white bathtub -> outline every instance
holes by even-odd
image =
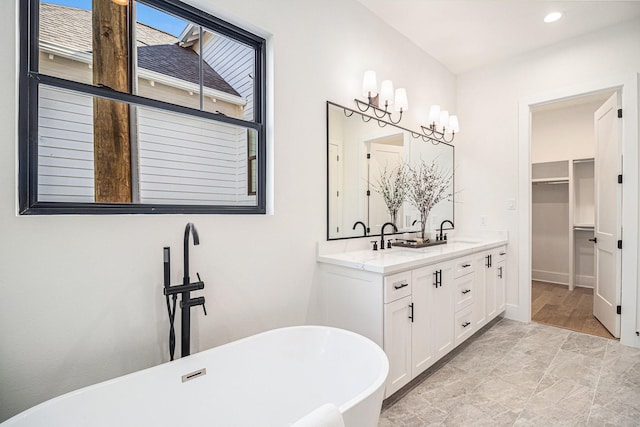
[[[388,369],[388,360],[382,349],[365,337],[340,329],[315,326],[299,326],[269,331],[177,360],[78,390],[47,401],[21,413],[3,423],[2,427],[49,426],[213,426],[227,427],[288,426],[323,404],[332,403],[340,409],[347,427],[377,426]],[[204,368],[207,372],[183,383],[182,376]]]

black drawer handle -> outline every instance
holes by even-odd
[[[470,289],[466,289],[462,291],[462,294],[466,294],[472,291]]]
[[[413,324],[414,320],[414,305],[413,303],[409,304],[410,312],[409,320],[410,319]]]
[[[470,322],[466,322],[461,325],[464,329],[465,328],[467,327],[471,324]]]
[[[463,264],[462,267],[465,268],[466,268],[471,266],[471,264]]]
[[[503,256],[506,255],[506,252],[501,252],[499,255]]]
[[[408,283],[404,283],[399,285],[394,285],[394,288],[397,290],[401,289],[408,286]]]

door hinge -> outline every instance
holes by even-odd
[[[618,249],[622,249],[622,240],[618,240],[617,245]]]
[[[618,305],[617,308],[617,314],[621,314],[621,305]]]
[[[622,113],[622,109],[618,109],[618,118],[622,118],[623,117]]]
[[[367,190],[366,195],[367,196],[369,197],[371,194],[370,190]]]
[[[619,174],[618,177],[618,183],[621,184],[622,184],[623,181],[622,174]]]
[[[369,159],[371,158],[371,154],[369,153],[367,153],[366,158]]]
[[[337,197],[341,196],[340,195],[339,191],[337,191],[336,194]]]
[[[340,159],[340,156],[338,155],[337,154],[336,159],[339,163]]]

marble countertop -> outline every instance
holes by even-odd
[[[417,249],[411,248],[395,247],[388,249],[374,251],[370,249],[348,251],[324,254],[319,254],[317,258],[318,262],[330,264],[361,270],[385,274],[394,273],[451,259],[507,244],[506,236],[492,236],[480,238],[459,238],[453,239],[446,244]]]

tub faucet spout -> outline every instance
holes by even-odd
[[[199,236],[194,224],[190,222],[188,222],[185,228],[183,243],[184,261],[184,269],[183,284],[186,285],[190,283],[189,270],[189,235],[192,234],[193,236],[193,242],[194,246],[199,245]]]
[[[176,297],[177,293],[181,295],[180,307],[181,309],[181,357],[190,355],[190,313],[191,307],[198,306],[203,306],[204,314],[207,315],[205,304],[205,296],[199,297],[191,298],[191,292],[202,289],[204,289],[205,284],[201,279],[199,273],[196,273],[198,280],[191,283],[189,272],[189,236],[192,235],[194,245],[199,245],[199,236],[196,228],[194,224],[189,222],[185,228],[183,244],[184,252],[184,264],[183,281],[181,285],[171,286],[169,282],[170,278],[169,253],[169,248],[165,248],[165,284],[163,292],[167,296],[173,295],[173,309],[169,304],[169,299],[167,298],[167,303],[170,321],[170,356],[173,361],[173,344],[175,336],[173,330],[173,320],[175,315]]]

